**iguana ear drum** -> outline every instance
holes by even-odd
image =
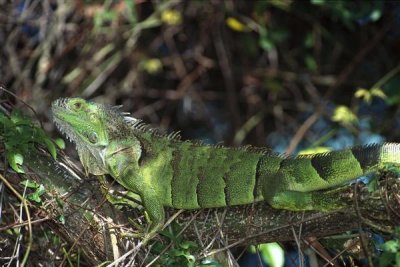
[[[98,138],[96,132],[90,132],[87,137],[88,137],[89,142],[91,142],[93,144],[97,143]]]

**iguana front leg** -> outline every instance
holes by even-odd
[[[137,194],[131,191],[124,188],[115,181],[115,183],[110,182],[106,179],[105,175],[97,175],[97,178],[101,186],[101,190],[108,202],[109,202],[113,205],[118,206],[127,206],[135,208],[138,208],[142,206],[141,197]]]
[[[124,187],[131,192],[139,195],[141,199],[141,202],[145,209],[147,216],[150,221],[149,230],[145,233],[143,233],[143,242],[145,243],[155,235],[163,226],[165,217],[164,208],[157,194],[149,180],[144,177],[141,177],[138,162],[140,151],[137,151],[137,145],[133,145],[128,141],[124,142],[109,144],[105,152],[105,161],[109,170],[109,174],[119,183]]]
[[[142,234],[143,238],[143,243],[147,243],[150,239],[154,237],[164,224],[165,215],[164,208],[152,186],[144,183],[142,178],[137,175],[133,169],[128,167],[121,175],[115,177],[116,180],[123,186],[129,190],[136,193],[140,196],[143,207],[144,206],[146,214],[146,218],[150,221],[150,224],[147,231]]]

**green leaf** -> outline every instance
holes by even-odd
[[[354,97],[361,98],[369,98],[370,96],[370,94],[368,90],[363,88],[358,88],[354,95],[356,96]]]
[[[387,97],[383,91],[379,88],[372,88],[369,90],[362,88],[358,88],[354,95],[355,95],[356,98],[360,98],[365,102],[369,104],[370,104],[374,96],[382,99],[386,99]]]
[[[208,266],[219,267],[223,267],[223,266],[218,260],[214,259],[210,258],[212,259],[205,259],[201,262],[201,266]]]
[[[9,118],[2,113],[0,113],[0,122],[3,127],[1,127],[1,130],[7,129],[8,130],[10,129],[12,124],[13,124]]]
[[[259,40],[259,44],[261,48],[268,51],[274,48],[274,45],[270,39],[268,35],[268,32],[266,28],[264,27],[260,27],[259,32],[260,35]]]
[[[28,188],[35,189],[37,189],[39,187],[39,183],[38,185],[34,180],[25,180],[21,182],[20,183],[20,184]]]
[[[22,164],[24,159],[22,155],[18,153],[12,153],[8,152],[7,155],[7,160],[9,164],[14,171],[18,173],[24,173],[24,171],[21,167]]]
[[[183,19],[182,16],[181,12],[178,11],[173,9],[166,9],[161,12],[161,21],[162,21],[168,25],[177,25],[181,24]]]
[[[386,95],[381,88],[371,88],[370,91],[373,96],[384,99],[387,97]]]
[[[378,188],[378,181],[377,177],[375,177],[369,181],[367,188],[368,188],[368,192],[375,192]]]
[[[396,240],[390,240],[381,245],[381,247],[384,251],[392,253],[396,253],[400,251],[400,242]]]
[[[314,46],[314,33],[311,31],[307,33],[304,40],[304,44],[306,48],[313,48]]]
[[[382,15],[382,10],[376,9],[375,10],[374,9],[370,15],[370,17],[372,21],[376,21],[380,19]]]
[[[63,215],[61,215],[57,217],[57,221],[62,224],[64,225],[65,223],[65,216]]]
[[[16,109],[11,112],[10,118],[1,113],[0,117],[0,121],[3,127],[0,128],[0,139],[2,143],[4,143],[6,158],[8,163],[13,170],[19,173],[25,173],[21,166],[25,160],[22,155],[30,151],[35,143],[45,145],[54,159],[56,156],[56,148],[54,142],[50,139],[42,128],[36,126],[29,117],[25,116],[18,110]]]
[[[58,138],[54,140],[54,143],[61,149],[65,149],[65,141],[63,139],[59,138]]]
[[[15,110],[12,111],[10,118],[11,122],[12,122],[16,125],[29,125],[31,124],[31,120],[23,115],[20,111],[15,109]]]
[[[127,8],[127,15],[128,19],[132,26],[134,26],[137,22],[136,12],[135,7],[135,2],[130,0],[125,0],[124,2]]]
[[[384,254],[383,252],[379,258],[379,266],[384,267],[389,266],[393,266],[393,263],[395,259],[394,255],[396,254],[390,253],[384,252]]]
[[[323,5],[325,2],[325,0],[311,0],[311,3],[315,5]]]
[[[245,31],[249,31],[250,30],[248,26],[237,19],[233,17],[228,17],[225,21],[226,25],[230,28],[235,31],[241,32]]]
[[[40,195],[43,195],[45,192],[45,188],[43,184],[40,184],[36,192]]]
[[[312,71],[313,71],[317,70],[318,66],[318,65],[314,57],[310,55],[306,55],[305,58],[305,64],[307,68],[308,69]]]
[[[336,108],[332,117],[331,116],[332,121],[334,121],[344,125],[345,126],[354,125],[358,123],[358,119],[357,117],[348,107],[344,106],[341,105]]]
[[[274,242],[275,243],[269,243],[259,244],[258,247],[262,257],[266,263],[268,263],[269,266],[274,267],[279,267],[284,266],[284,252],[283,250],[278,243]],[[256,253],[256,249],[254,245],[250,247],[250,252],[252,253]]]
[[[42,203],[42,201],[40,197],[45,193],[45,189],[43,185],[41,183],[40,185],[35,182],[36,181],[30,180],[25,180],[21,182],[20,183],[20,184],[28,188],[36,190],[32,193],[27,194],[26,198],[31,201],[37,202],[38,203]]]
[[[192,248],[197,249],[198,247],[196,243],[191,241],[182,241],[182,243],[180,243],[180,247],[183,249],[188,250],[186,249],[190,249]]]
[[[57,154],[56,150],[56,146],[54,144],[51,140],[52,139],[44,138],[43,140],[46,145],[47,148],[54,160],[55,159],[56,159]]]
[[[60,208],[63,208],[64,206],[64,202],[61,198],[57,197],[56,198],[56,202]]]
[[[41,195],[36,192],[32,193],[31,193],[27,195],[27,199],[31,201],[33,201],[37,203],[41,203],[42,201],[40,197],[40,196]]]
[[[151,74],[155,74],[161,71],[163,66],[161,60],[156,58],[150,58],[152,59],[147,59],[140,62],[139,67],[144,70],[148,73]]]

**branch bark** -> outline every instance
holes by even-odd
[[[211,209],[184,211],[177,215],[175,221],[186,227],[182,234],[186,238],[192,240],[196,239],[199,244],[216,248],[226,249],[235,246],[279,241],[300,240],[309,237],[321,237],[356,229],[363,225],[376,228],[381,231],[390,232],[394,226],[400,224],[400,199],[399,192],[400,180],[391,173],[381,173],[379,187],[372,193],[368,192],[367,186],[358,184],[341,188],[332,192],[332,196],[337,198],[343,205],[343,209],[331,213],[311,212],[295,212],[283,210],[275,210],[265,203],[261,203],[218,209]],[[67,165],[65,159],[59,162],[40,152],[34,152],[26,158],[31,178],[45,185],[48,193],[48,199],[45,206],[39,207],[42,218],[47,218],[46,223],[67,242],[75,246],[81,250],[90,264],[96,265],[117,256],[115,252],[115,245],[122,251],[126,251],[121,242],[117,244],[112,243],[113,238],[107,229],[115,228],[119,234],[133,233],[134,227],[128,222],[128,216],[139,218],[140,223],[144,221],[141,211],[135,210],[129,212],[124,212],[105,201],[100,189],[101,185],[94,179],[78,178]],[[167,208],[167,216],[176,215],[177,210]],[[8,178],[18,183],[19,178],[10,174]],[[57,218],[62,214],[65,218],[65,223],[61,223]],[[63,199],[63,206],[58,205],[55,199]]]

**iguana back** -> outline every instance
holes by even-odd
[[[220,207],[245,204],[265,200],[274,206],[294,210],[329,209],[329,207],[320,207],[320,203],[312,203],[304,204],[304,198],[311,198],[311,194],[306,193],[338,186],[375,171],[382,167],[387,163],[400,163],[400,145],[395,143],[377,144],[366,146],[360,146],[324,153],[293,157],[281,156],[266,149],[218,147],[170,139],[163,137],[148,136],[145,138],[135,135],[143,146],[144,156],[139,167],[140,176],[149,178],[158,195],[164,200],[163,205],[176,208],[190,209]],[[283,207],[281,201],[285,202]]]

